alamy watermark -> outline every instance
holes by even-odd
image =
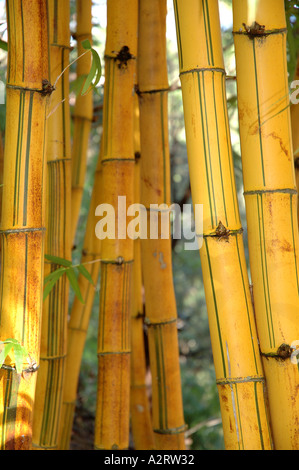
[[[166,204],[151,204],[148,210],[143,204],[132,204],[127,207],[126,196],[119,196],[118,200],[117,215],[114,207],[109,204],[101,204],[96,209],[95,215],[101,218],[96,225],[95,232],[97,238],[101,240],[110,239],[116,239],[123,240],[127,238],[132,240],[141,239],[141,240],[150,239],[154,240],[161,239],[170,239],[171,237],[176,240],[184,239],[184,246],[185,250],[190,251],[201,249],[203,242],[203,205],[199,204],[192,205],[186,203],[182,208],[177,204],[168,205]]]

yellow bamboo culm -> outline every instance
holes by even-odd
[[[265,391],[265,382],[260,357],[248,279],[234,175],[226,99],[225,78],[218,4],[217,0],[174,0],[184,112],[193,204],[203,204],[203,227],[201,227],[201,216],[197,217],[195,209],[196,230],[202,245],[200,251],[214,362],[222,417],[225,445],[228,450],[263,450],[271,449],[272,441],[269,427]]]
[[[173,284],[171,242],[170,237],[163,239],[159,229],[157,239],[141,240],[142,267],[145,292],[146,320],[148,331],[150,366],[152,377],[152,402],[154,441],[155,449],[176,450],[185,449],[185,431],[180,374],[177,326],[177,311]],[[170,180],[170,161],[168,135],[168,84],[166,54],[166,1],[154,0],[139,0],[138,85],[140,112],[141,154],[141,203],[149,210],[151,204],[171,205]],[[147,221],[151,219],[149,211]]]
[[[93,280],[94,286],[81,274],[79,275],[78,282],[84,305],[76,296],[72,308],[68,327],[67,342],[68,340],[65,380],[59,439],[59,450],[68,450],[70,446],[71,435],[77,396],[77,392],[81,363],[91,314],[100,270],[101,246],[101,241],[96,237],[95,230],[95,211],[101,200],[101,155],[99,161],[95,175],[94,185],[86,228],[81,262],[85,267]]]
[[[98,386],[95,431],[95,449],[127,449],[129,444],[130,382],[130,330],[131,326],[130,317],[131,286],[133,259],[133,240],[127,237],[125,220],[127,209],[134,202],[134,171],[135,165],[133,139],[133,97],[137,50],[138,4],[137,0],[129,0],[125,2],[110,0],[107,5],[107,35],[105,57],[105,77],[103,127],[103,154],[102,161],[103,201],[115,210],[115,214],[108,210],[108,227],[115,222],[115,237],[102,239],[101,250],[101,284],[98,347]],[[96,212],[96,216],[103,216],[103,213]]]
[[[32,419],[35,394],[37,371],[39,367],[40,346],[41,310],[42,303],[45,225],[45,184],[46,117],[49,93],[44,89],[49,80],[48,50],[47,1],[7,0],[6,5],[8,28],[8,57],[6,127],[4,162],[1,238],[2,249],[1,258],[0,340],[14,339],[24,345],[29,354],[28,361],[24,357],[23,373],[18,375],[15,370],[15,362],[13,353],[9,354],[4,366],[0,371],[0,450],[30,450],[32,438]]]
[[[4,149],[2,132],[0,132],[0,223],[1,221],[2,203],[2,195],[3,179],[3,175],[4,157]],[[1,252],[1,243],[0,245],[0,254]]]
[[[299,341],[299,260],[297,206],[297,192],[295,182],[290,118],[286,47],[286,20],[283,0],[265,0],[257,3],[254,12],[249,16],[249,1],[240,0],[233,2],[234,24],[234,33],[236,53],[239,116],[249,246],[250,264],[252,278],[256,320],[268,392],[272,428],[275,450],[299,450],[299,435],[298,431],[299,411],[298,391],[299,385],[298,364],[293,354]]]
[[[298,224],[299,222],[299,103],[291,105],[291,113],[292,133],[292,137],[294,161],[295,169],[296,183],[298,195],[297,201],[298,203],[297,212],[298,210]],[[299,57],[298,55],[296,70],[295,74],[294,81],[299,81]]]
[[[50,34],[51,84],[56,84],[56,88],[52,95],[48,117],[47,174],[47,223],[46,254],[69,260],[71,260],[71,238],[69,229],[71,221],[71,173],[70,138],[69,81],[69,76],[67,67],[69,63],[69,48],[70,32],[69,28],[70,12],[69,0],[49,0],[48,7]],[[63,386],[67,347],[67,322],[69,286],[65,274],[57,283],[45,301],[43,308],[41,354],[41,367],[39,371],[37,383],[37,398],[34,415],[33,436],[33,445],[35,449],[57,450],[60,414],[63,396]],[[45,262],[45,275],[58,269],[59,265]],[[61,78],[57,80],[62,72]]]
[[[88,151],[89,140],[93,113],[93,94],[90,92],[83,96],[79,94],[77,98],[74,113],[74,133],[72,149],[72,241],[74,241],[78,221],[81,205],[85,179]],[[92,0],[77,0],[77,28],[76,37],[78,48],[78,56],[86,52],[82,45],[82,41],[88,39],[91,44],[92,38]],[[77,78],[87,76],[91,67],[91,54],[87,54],[78,60],[77,65]]]
[[[138,237],[134,242],[134,258],[132,292],[132,313],[131,342],[132,346],[131,359],[131,399],[130,403],[132,434],[135,450],[146,450],[154,448],[151,415],[147,388],[146,377],[147,373],[145,351],[144,328],[144,312],[143,289],[141,258],[141,241]],[[140,204],[140,159],[141,155],[140,142],[140,125],[139,121],[140,117],[139,108],[138,97],[135,93],[134,114],[134,135],[135,157],[135,190],[134,195],[136,204]]]

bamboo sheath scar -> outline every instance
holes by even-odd
[[[89,141],[93,111],[93,94],[90,92],[83,96],[79,94],[76,99],[76,103],[74,111],[74,133],[72,149],[72,241],[74,241],[81,205],[85,180],[88,150]],[[77,0],[77,31],[76,36],[78,51],[78,57],[86,51],[82,45],[82,41],[87,39],[92,43],[92,0]],[[78,60],[77,65],[77,79],[87,76],[91,67],[91,52]]]
[[[299,382],[299,373],[298,364],[291,361],[294,343],[299,340],[299,256],[297,210],[297,192],[295,183],[290,119],[286,48],[286,26],[284,1],[278,0],[259,2],[252,18],[248,16],[248,1],[239,0],[233,4],[234,18],[234,34],[236,50],[237,78],[241,145],[244,174],[244,183],[248,230],[250,265],[252,275],[256,320],[268,391],[273,436],[275,449],[299,449],[299,402],[298,398]],[[254,24],[255,28],[251,32],[250,27]],[[259,27],[259,34],[255,33]]]
[[[236,192],[226,99],[225,78],[218,5],[217,0],[174,0],[177,34],[188,156],[190,171],[193,204],[203,204],[203,245],[200,251],[214,360],[222,417],[225,445],[228,450],[270,449],[272,444],[267,412],[264,377],[260,358],[245,258],[240,218]],[[197,220],[195,221],[198,235],[202,235],[199,231]]]
[[[133,97],[137,50],[137,28],[138,4],[137,0],[122,2],[112,0],[107,3],[107,35],[105,57],[105,78],[103,124],[103,155],[102,159],[103,201],[114,207],[116,220],[116,238],[102,240],[101,249],[101,284],[98,347],[98,387],[95,432],[95,449],[127,449],[129,444],[130,353],[131,349],[130,339],[131,317],[130,305],[133,258],[133,240],[126,238],[126,227],[124,223],[123,234],[117,221],[126,214],[118,214],[118,196],[126,196],[126,209],[134,202],[134,170],[135,166],[133,136]]]
[[[141,250],[141,241],[139,236],[134,242],[134,256],[132,294],[131,346],[132,350],[131,355],[131,397],[130,401],[131,419],[132,434],[135,447],[135,450],[146,450],[154,448],[152,425],[151,415],[146,381],[147,369],[146,365],[144,331],[144,312],[143,289]],[[134,135],[135,157],[135,179],[134,190],[135,204],[140,204],[140,181],[141,163],[140,159],[141,155],[140,142],[140,117],[138,97],[135,93],[134,102]]]
[[[141,241],[142,266],[145,292],[146,320],[148,331],[150,366],[152,377],[152,402],[154,441],[155,450],[185,449],[185,426],[183,412],[177,327],[177,313],[172,274],[171,243],[170,238],[162,239],[160,230],[157,240],[148,238]],[[141,203],[149,210],[151,204],[171,204],[170,183],[170,161],[168,135],[168,84],[166,54],[166,1],[150,0],[139,0],[138,82],[140,110],[141,155]],[[148,222],[151,217],[148,211]]]
[[[56,86],[56,90],[52,93],[48,118],[47,173],[47,223],[46,254],[66,259],[71,261],[71,242],[69,230],[70,225],[71,179],[70,139],[69,90],[68,70],[64,70],[69,63],[69,40],[70,36],[69,25],[70,14],[68,0],[48,0],[48,6],[50,38],[51,85],[53,85],[60,74],[64,71]],[[62,276],[44,302],[43,311],[41,351],[41,367],[38,375],[37,386],[37,398],[34,415],[33,438],[34,449],[56,449],[58,445],[58,433],[63,394],[63,385],[67,347],[67,326],[68,296],[69,288],[66,276]],[[60,267],[51,263],[45,263],[45,275]]]
[[[96,219],[95,214],[96,207],[101,203],[101,155],[99,161],[95,175],[94,185],[86,228],[81,262],[85,267],[89,273],[93,281],[93,286],[83,275],[79,275],[78,282],[84,303],[83,305],[76,296],[72,307],[70,319],[68,325],[67,342],[68,340],[64,391],[60,425],[59,442],[59,450],[68,450],[70,445],[71,435],[77,396],[77,392],[81,363],[92,309],[94,302],[94,298],[100,270],[101,246],[100,240],[96,237],[95,230]]]
[[[291,104],[291,114],[292,136],[293,150],[295,170],[296,181],[297,191],[299,193],[299,106],[298,104]],[[296,70],[294,80],[299,81],[299,54],[298,56]],[[298,205],[297,209],[298,211],[298,222],[299,220],[299,194],[297,199]]]
[[[29,354],[28,362],[24,361],[22,374],[18,375],[15,370],[14,354],[10,353],[0,373],[0,450],[29,450],[31,446],[33,408],[35,397],[36,379],[40,356],[40,341],[45,225],[45,184],[46,115],[49,98],[43,89],[43,80],[49,81],[48,58],[47,2],[43,0],[32,2],[28,0],[7,0],[6,7],[8,30],[8,57],[6,127],[4,165],[1,234],[1,263],[0,340],[15,339],[25,346]]]

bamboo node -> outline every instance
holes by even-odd
[[[115,59],[119,62],[118,67],[120,69],[126,69],[128,64],[128,61],[134,59],[136,59],[136,57],[131,54],[130,51],[129,47],[125,45],[126,46],[123,46],[119,52],[113,51],[112,52],[116,54],[117,54]]]
[[[118,265],[123,265],[124,263],[124,258],[120,256],[120,257],[117,258],[116,263]]]
[[[47,96],[47,95],[51,95],[54,90],[55,90],[55,86],[51,85],[50,82],[46,79],[45,78],[42,82],[42,95]]]
[[[273,358],[279,361],[285,361],[285,360],[290,358],[293,352],[293,349],[288,344],[282,343],[284,344],[280,345],[276,352],[277,353],[262,353],[261,351],[261,356],[267,358],[265,359],[269,360],[269,358]]]
[[[265,34],[265,25],[261,25],[255,21],[254,22],[251,26],[248,26],[244,23],[242,23],[242,24],[250,39],[252,39],[256,36],[264,36]]]
[[[188,428],[189,427],[185,424],[181,426],[176,428],[162,429],[153,429],[153,432],[157,434],[168,434],[172,435],[185,433]]]

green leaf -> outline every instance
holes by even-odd
[[[83,88],[81,94],[83,95],[87,93],[89,91],[90,87],[95,88],[96,86],[99,82],[102,74],[102,70],[101,61],[99,56],[96,50],[92,48],[90,41],[87,39],[82,42],[83,49],[90,50],[92,54],[92,64],[91,69],[87,77]]]
[[[4,344],[6,345],[4,347],[0,354],[0,367],[2,367],[4,363],[6,358],[10,352],[11,350],[14,346],[14,344],[10,342],[6,344],[5,343],[7,342],[5,342],[1,344]]]
[[[80,94],[84,84],[84,82],[87,78],[87,75],[82,75],[78,77],[70,84],[70,91],[74,93],[75,93],[76,97]]]
[[[4,345],[5,344],[11,343],[15,345],[15,344],[18,345],[20,344],[19,341],[15,340],[17,339],[11,338],[13,339],[8,339],[4,341]]]
[[[88,50],[92,50],[92,47],[90,41],[87,39],[81,42],[81,43],[84,49]]]
[[[47,276],[46,276],[44,280],[44,284],[46,284],[54,279],[56,280],[56,283],[62,275],[65,274],[66,270],[66,268],[62,267],[52,272]]]
[[[54,287],[58,279],[54,278],[45,285],[43,295],[43,300],[44,302]]]
[[[45,259],[51,262],[52,263],[66,267],[72,267],[72,262],[68,260],[58,257],[50,255],[45,255]]]
[[[94,86],[92,82],[97,72],[97,67],[95,61],[93,61],[92,64],[90,71],[87,77],[83,88],[81,93],[82,95],[86,94],[92,84]]]
[[[77,266],[78,269],[81,274],[93,285],[94,285],[94,282],[90,274],[87,269],[82,265]]]
[[[23,362],[24,352],[23,347],[19,344],[15,344],[14,346],[14,350],[15,360],[16,370],[18,374],[22,373],[23,367]]]
[[[8,43],[4,41],[1,39],[0,40],[0,49],[5,50],[3,51],[8,51]]]
[[[66,273],[72,287],[76,295],[82,304],[84,304],[84,303],[80,289],[76,276],[73,269],[69,269]]]

